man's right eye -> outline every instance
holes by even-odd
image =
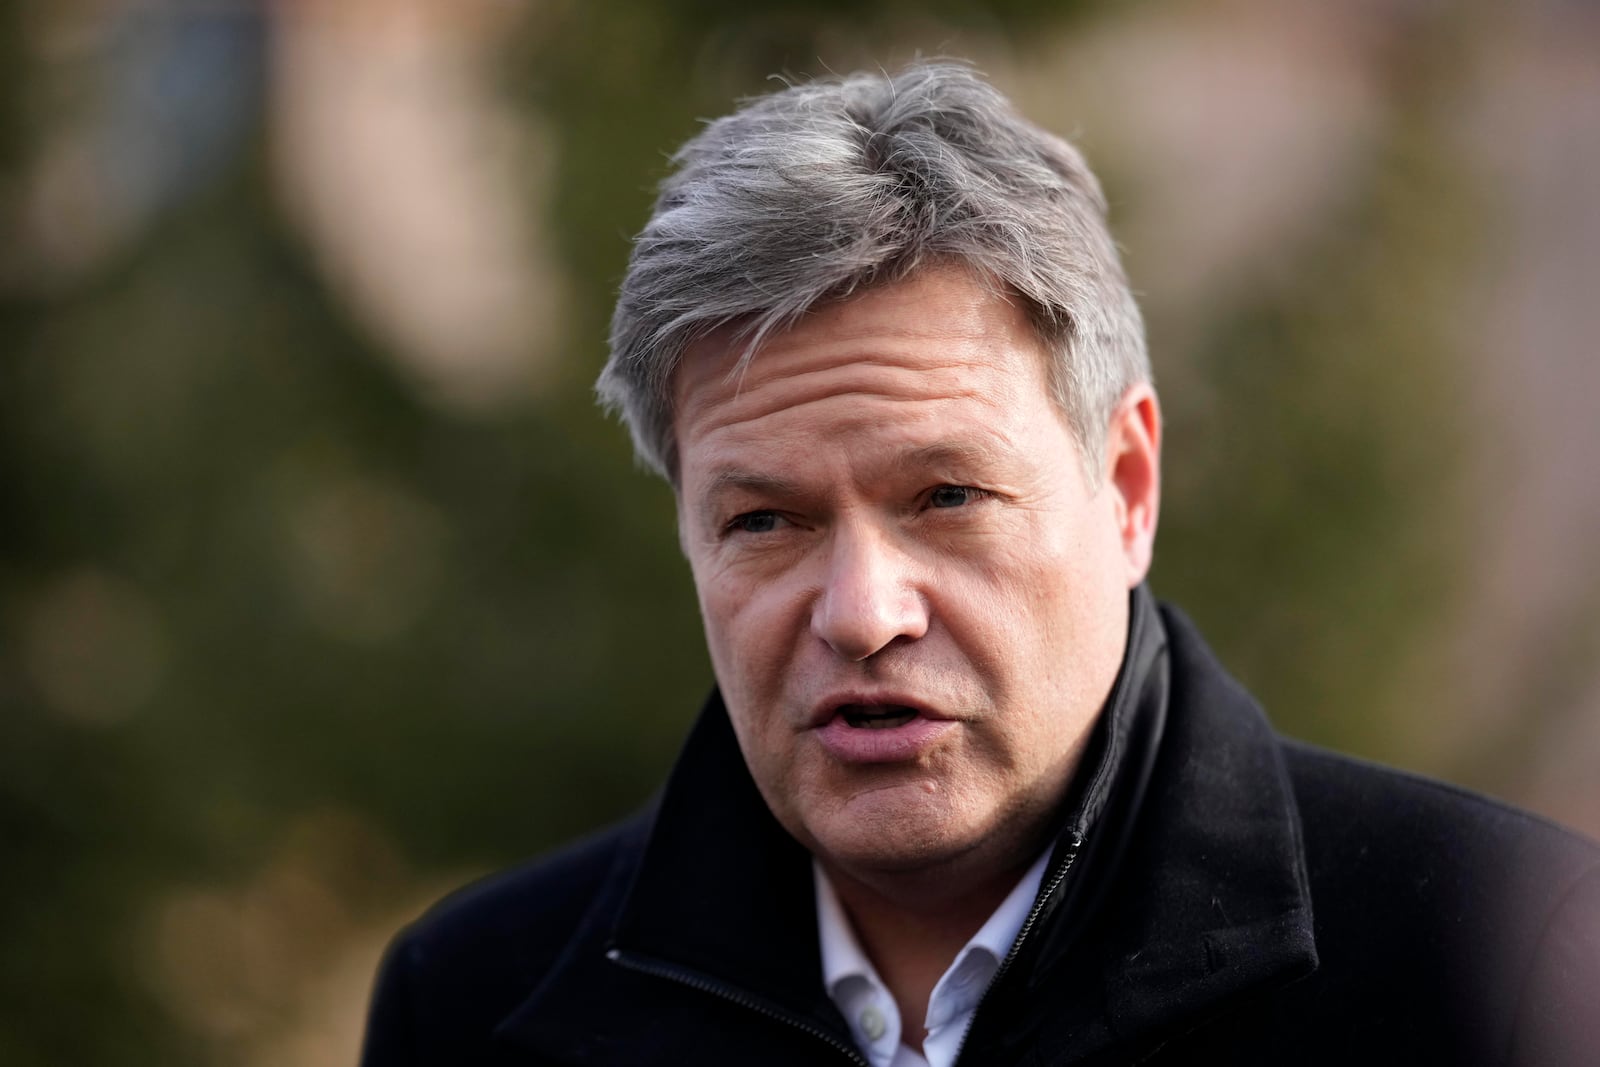
[[[760,534],[774,531],[782,520],[775,512],[763,510],[749,512],[737,516],[728,523],[726,529],[730,533],[739,533]]]

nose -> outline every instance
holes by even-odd
[[[900,638],[914,640],[926,635],[929,622],[928,604],[915,584],[913,561],[879,532],[867,530],[842,530],[835,535],[821,589],[812,610],[812,632],[850,663],[865,660]]]

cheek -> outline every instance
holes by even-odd
[[[960,610],[973,621],[975,629],[988,630],[1004,647],[1037,638],[1040,625],[1050,626],[1057,616],[1069,613],[1075,585],[1074,573],[1084,566],[1085,546],[1053,526],[1049,515],[1030,515],[1005,537],[996,538],[988,549],[965,568],[969,590],[956,599]]]
[[[1105,566],[1103,541],[1090,525],[1062,523],[1059,514],[1029,516],[1029,522],[968,571],[960,589],[951,586],[946,602],[953,615],[952,626],[969,654],[996,681],[1019,698],[1026,691],[1028,701],[1054,699],[1091,682],[1082,674],[1100,659],[1096,653],[1109,621],[1115,618],[1127,592],[1118,584],[1120,573]]]
[[[726,571],[704,576],[697,570],[696,581],[708,648],[719,684],[730,703],[766,703],[781,687],[785,668],[802,633],[795,628],[805,626],[803,605],[797,605],[785,582],[752,580]]]

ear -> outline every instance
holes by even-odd
[[[1112,494],[1112,503],[1126,565],[1127,586],[1131,588],[1142,582],[1151,565],[1159,507],[1161,422],[1159,406],[1154,390],[1148,383],[1139,383],[1129,388],[1117,406],[1107,430],[1104,488]]]

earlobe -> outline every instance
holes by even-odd
[[[1108,488],[1113,491],[1117,524],[1127,568],[1127,583],[1130,588],[1140,583],[1150,568],[1159,509],[1161,421],[1159,406],[1154,390],[1147,382],[1131,386],[1119,403],[1108,429],[1106,455]]]

